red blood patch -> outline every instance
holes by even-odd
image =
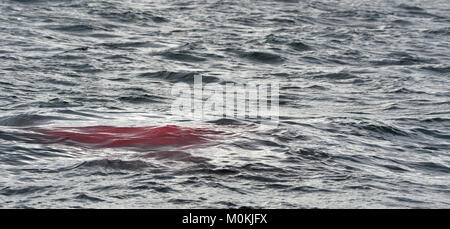
[[[58,127],[50,129],[42,129],[34,130],[43,134],[45,138],[54,142],[92,147],[145,147],[182,146],[196,145],[206,143],[215,137],[213,136],[222,132],[201,128],[195,128],[183,127],[172,125],[167,126],[159,127],[150,126],[144,127],[124,127],[102,126],[76,127]]]

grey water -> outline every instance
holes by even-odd
[[[350,0],[194,0],[190,1],[174,0],[0,0],[0,208],[450,208],[450,1],[446,0]],[[29,127],[92,126],[97,125],[124,126],[197,126],[228,132],[228,136],[217,144],[205,147],[176,149],[161,155],[124,148],[93,149],[61,144],[45,144],[26,134]],[[200,76],[215,88],[228,83],[279,83],[279,122],[277,128],[258,128],[261,120],[232,118],[203,121],[174,115],[171,110],[174,99],[170,89],[180,83],[191,85],[195,76]]]

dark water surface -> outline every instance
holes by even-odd
[[[0,0],[0,208],[65,208],[91,207],[96,208],[236,208],[243,207],[266,208],[430,208],[449,208],[450,203],[450,2],[446,0],[425,1],[357,0],[260,0],[229,1],[225,0],[181,1],[102,0]],[[242,119],[191,120],[172,114],[169,109],[174,99],[169,89],[178,82],[190,84],[196,75],[201,75],[204,81],[219,87],[225,83],[280,82],[280,120],[278,128],[256,128],[258,120]],[[92,149],[65,144],[45,144],[29,132],[29,127],[90,126],[96,125],[127,126],[160,126],[165,125],[196,126],[227,132],[227,136],[215,145],[190,148],[169,147],[159,153],[123,148]]]

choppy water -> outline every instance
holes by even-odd
[[[243,207],[266,208],[343,208],[450,207],[450,2],[446,0],[425,1],[357,0],[260,0],[147,1],[141,0],[72,0],[0,0],[0,207],[65,208],[89,207],[98,208],[236,208]],[[205,122],[178,117],[169,111],[174,99],[169,89],[178,82],[191,83],[196,74],[211,84],[219,86],[225,83],[280,82],[280,122],[278,128],[256,129],[257,120],[219,119]],[[130,126],[159,126],[164,125],[197,126],[228,132],[228,137],[213,146],[183,149],[171,148],[165,153],[155,154],[127,149],[93,149],[61,144],[45,144],[28,134],[28,127],[89,126],[95,125]]]

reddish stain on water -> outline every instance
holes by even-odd
[[[44,135],[45,139],[55,143],[62,143],[72,145],[79,145],[100,148],[127,147],[144,147],[185,146],[198,145],[206,143],[213,139],[222,132],[204,128],[183,127],[174,125],[168,125],[159,127],[155,126],[135,127],[94,126],[80,127],[57,127],[49,129],[34,129]]]

